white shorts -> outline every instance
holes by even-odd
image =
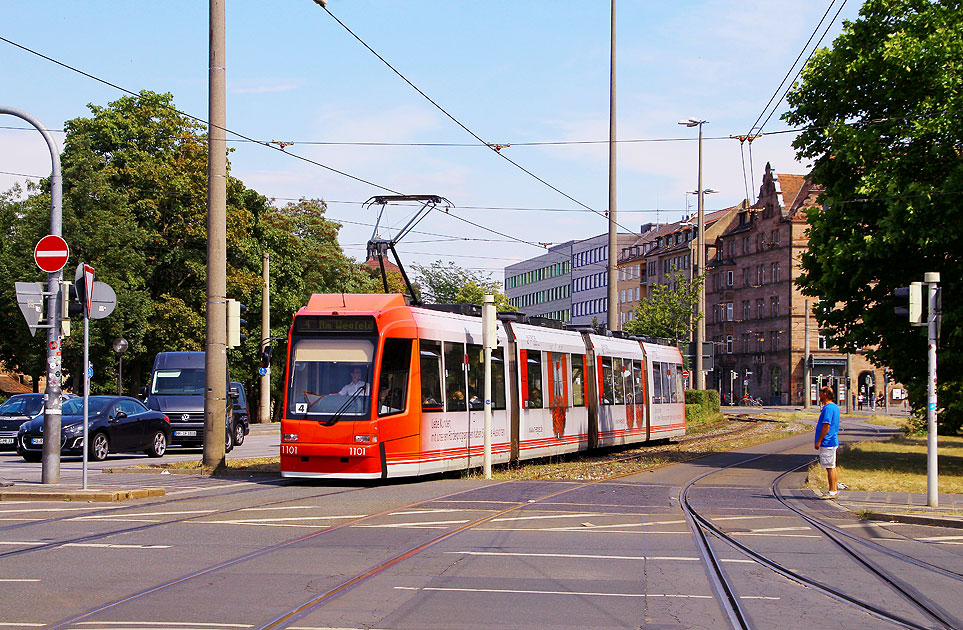
[[[819,462],[821,467],[826,468],[836,468],[836,455],[837,447],[832,446],[830,447],[820,447],[819,452]]]

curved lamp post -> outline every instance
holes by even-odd
[[[122,357],[129,347],[128,341],[122,337],[114,340],[112,346],[113,350],[118,356],[117,395],[122,395]]]

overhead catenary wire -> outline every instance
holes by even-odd
[[[576,204],[589,210],[604,218],[608,218],[608,214],[597,210],[575,198],[547,181],[501,152],[501,145],[486,141],[447,111],[418,87],[355,33],[335,15],[331,11],[324,3],[318,3],[324,11],[348,33],[382,62],[386,66],[413,89],[447,117],[481,144],[489,148],[497,155],[528,175]],[[617,226],[632,234],[638,234],[633,230],[620,224],[616,223]]]
[[[314,165],[356,181],[393,194],[400,195],[400,192],[329,166],[317,161],[285,150],[284,146],[275,146],[269,142],[261,141],[225,127],[223,131],[248,141]],[[43,54],[4,37],[0,36],[0,40],[57,65],[139,99],[140,94],[75,67]],[[471,223],[476,227],[517,241],[521,243],[541,248],[541,245],[513,237],[476,223]],[[171,106],[172,111],[205,125],[210,128],[211,124],[204,119],[190,114]],[[458,219],[457,215],[450,214]]]

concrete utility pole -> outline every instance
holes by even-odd
[[[484,370],[484,422],[483,429],[484,433],[483,452],[483,471],[486,479],[492,479],[492,445],[491,441],[492,419],[492,381],[491,358],[492,352],[497,344],[497,315],[494,302],[494,296],[486,293],[483,297],[482,313],[483,331],[482,335]]]
[[[607,327],[609,331],[619,330],[618,314],[619,316],[617,261],[619,255],[616,209],[617,202],[616,185],[616,4],[615,0],[611,0],[611,38],[610,61],[610,118],[609,141],[609,196],[608,213],[609,223],[607,269],[608,284],[607,299]]]
[[[812,375],[810,365],[810,341],[809,336],[810,332],[810,312],[809,301],[805,299],[804,304],[805,313],[804,318],[804,398],[803,407],[808,410],[811,406],[811,381]]]
[[[60,484],[60,448],[62,403],[61,396],[61,299],[65,299],[61,294],[62,269],[48,274],[47,324],[51,327],[47,329],[47,360],[43,430],[46,437],[43,445],[41,478],[43,484]],[[62,180],[59,150],[53,138],[43,125],[30,114],[18,109],[0,106],[0,114],[8,114],[21,118],[35,127],[41,134],[47,144],[51,157],[52,168],[50,181],[51,196],[50,235],[62,236]]]
[[[938,293],[940,278],[940,272],[926,272],[923,277],[928,289],[928,362],[927,385],[927,505],[931,507],[938,507],[938,465],[937,422],[936,413],[938,401],[936,388],[937,382],[937,355],[939,306]]]
[[[226,303],[226,190],[225,39],[225,0],[209,0],[210,24],[209,59],[209,140],[207,249],[206,356],[205,427],[203,461],[204,466],[216,467],[224,464],[227,408]]]
[[[261,326],[261,340],[260,349],[263,352],[270,342],[270,253],[264,252],[262,263],[262,303]],[[271,384],[271,367],[267,365],[260,381],[260,396],[259,423],[271,422],[270,390]]]
[[[708,121],[694,118],[679,121],[679,124],[688,127],[698,127],[698,167],[697,186],[698,203],[697,236],[697,250],[693,268],[693,278],[698,279],[704,275],[705,253],[704,198],[705,190],[703,186],[702,169],[703,154],[702,149],[702,127]],[[705,284],[704,277],[697,295],[697,314],[698,320],[695,327],[694,336],[695,371],[694,388],[700,390],[705,389],[705,374],[703,370],[703,353],[702,348],[705,337]]]

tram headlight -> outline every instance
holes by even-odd
[[[377,436],[373,437],[369,435],[355,435],[355,443],[366,443],[377,442]]]
[[[294,442],[298,441],[299,435],[300,434],[283,434],[282,439],[282,441],[289,442]]]

